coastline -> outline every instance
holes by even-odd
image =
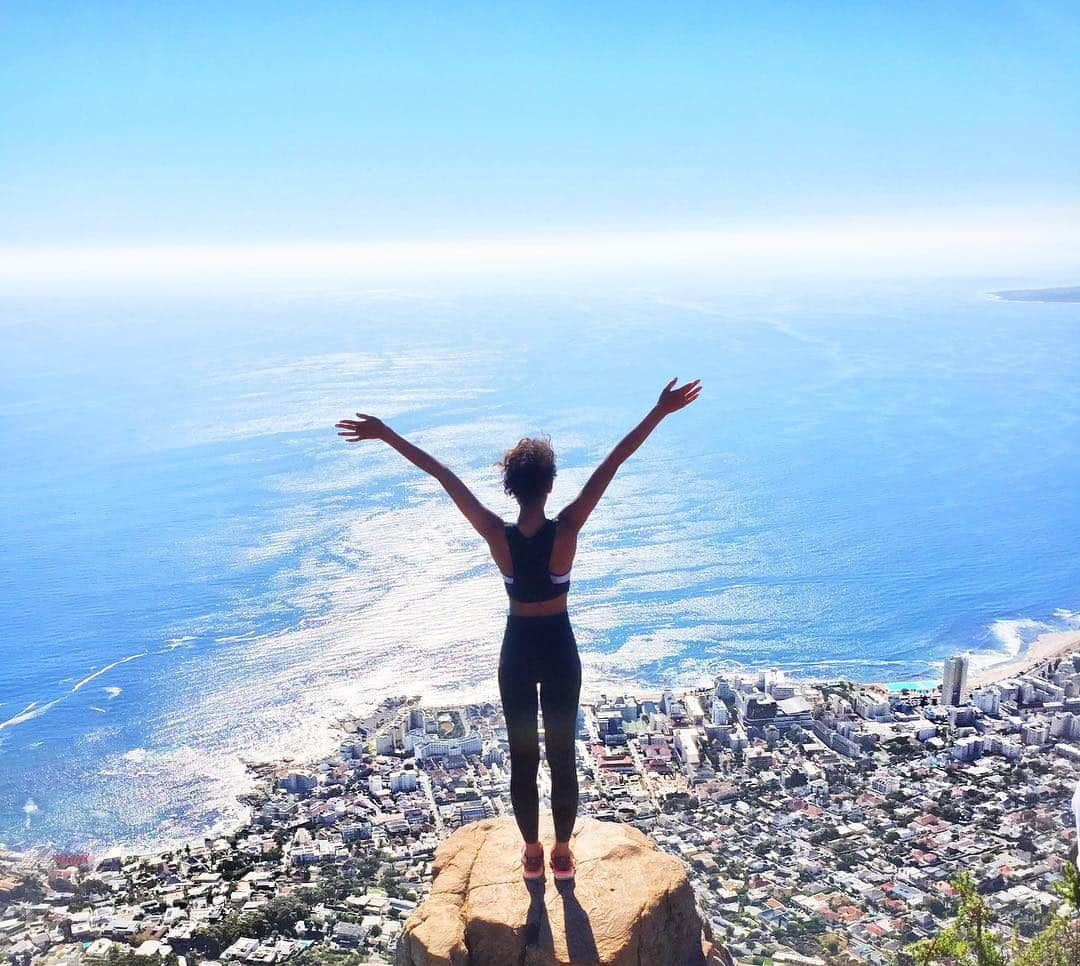
[[[991,298],[998,301],[1053,303],[1080,303],[1080,286],[1059,286],[1046,288],[1009,290],[996,291],[988,293]]]
[[[285,767],[314,767],[326,759],[316,754],[309,758],[287,758],[279,760],[243,760],[251,784],[237,800],[247,811],[246,816],[233,813],[203,831],[156,843],[130,844],[116,843],[95,854],[95,858],[111,857],[156,859],[189,845],[194,848],[203,846],[208,839],[226,838],[244,830],[252,821],[252,801],[267,794],[274,770]],[[1033,639],[1017,656],[971,671],[968,680],[968,690],[980,688],[1026,673],[1050,661],[1080,650],[1080,629],[1047,631]],[[346,714],[339,716],[331,727],[336,739],[355,734],[358,730],[373,731],[395,711],[420,703],[420,695],[407,695],[387,696],[366,715]],[[618,690],[617,682],[600,682],[581,692],[582,703],[595,704],[605,692]],[[627,692],[659,699],[664,686],[642,686],[638,688],[626,688]],[[33,846],[25,851],[43,858],[52,850],[47,846]],[[887,688],[890,682],[854,682],[868,688]],[[834,683],[839,678],[805,680],[810,685]],[[677,692],[689,687],[675,687]]]
[[[1080,650],[1080,630],[1066,630],[1062,631],[1048,631],[1036,637],[1017,657],[973,671],[969,675],[968,688],[985,687],[1005,679],[1024,673],[1045,662],[1062,657],[1075,650]]]
[[[1052,733],[1064,705],[1041,696],[1034,700],[1018,699],[1007,709],[1013,726],[983,739],[970,737],[967,722],[945,722],[940,707],[915,721],[906,713],[896,721],[880,719],[874,710],[880,697],[870,694],[870,707],[859,707],[866,690],[883,686],[835,678],[814,681],[820,692],[808,692],[786,727],[803,726],[803,715],[813,713],[813,742],[798,734],[791,736],[790,754],[762,735],[768,724],[732,713],[736,727],[725,734],[740,737],[739,745],[724,740],[718,720],[707,710],[710,686],[671,687],[680,701],[684,692],[702,694],[702,703],[654,718],[652,708],[642,726],[622,733],[639,746],[608,751],[603,716],[623,719],[617,694],[592,714],[585,737],[599,775],[610,760],[622,769],[632,763],[647,798],[611,808],[606,796],[590,796],[584,814],[599,820],[630,822],[649,837],[658,824],[667,834],[655,844],[682,861],[705,913],[726,916],[730,909],[709,875],[717,872],[701,856],[701,841],[712,843],[714,865],[733,860],[735,876],[758,875],[742,864],[748,849],[779,869],[787,862],[782,843],[767,852],[773,833],[755,818],[760,795],[773,793],[765,804],[776,811],[816,818],[824,812],[796,782],[771,778],[764,792],[753,777],[760,770],[737,753],[753,745],[771,763],[807,778],[803,748],[824,764],[844,769],[858,785],[843,784],[840,800],[858,800],[860,809],[845,834],[856,837],[859,867],[832,866],[835,854],[824,839],[807,844],[822,847],[814,858],[837,895],[843,895],[857,917],[836,926],[851,930],[852,942],[865,942],[862,924],[886,916],[925,917],[925,899],[918,896],[905,913],[884,890],[879,899],[845,896],[851,877],[873,876],[905,846],[900,839],[890,840],[879,821],[893,825],[896,802],[933,817],[934,833],[947,832],[959,846],[941,859],[952,864],[940,870],[945,877],[967,868],[974,854],[1021,865],[1020,875],[1048,875],[1052,867],[1045,861],[1069,843],[1054,838],[1027,857],[1015,858],[1015,837],[1007,832],[991,836],[983,823],[972,829],[969,816],[942,802],[941,782],[949,783],[949,800],[974,802],[981,793],[1005,811],[1000,825],[1034,837],[1055,824],[1055,817],[1074,792],[1068,769],[1047,766],[1045,783],[1050,799],[1032,803],[1031,792],[1016,781],[1016,763],[1059,754],[1075,762],[1080,756],[1069,732]],[[141,949],[142,932],[164,926],[169,930],[159,939],[172,951],[171,940],[187,943],[199,954],[210,950],[217,934],[206,928],[215,921],[206,893],[225,898],[225,917],[241,917],[267,902],[294,894],[309,877],[302,867],[314,862],[350,863],[357,858],[375,860],[368,873],[358,873],[358,864],[344,872],[353,899],[345,910],[378,931],[369,933],[382,954],[401,948],[399,936],[425,914],[418,911],[435,891],[428,862],[446,833],[480,817],[458,792],[463,786],[478,793],[485,818],[507,817],[505,793],[510,779],[505,769],[493,778],[480,763],[444,763],[422,769],[411,783],[393,781],[404,773],[396,734],[388,747],[369,758],[355,747],[340,749],[349,762],[337,762],[324,790],[315,791],[323,783],[291,782],[281,806],[236,822],[231,831],[203,838],[224,838],[227,842],[205,848],[192,836],[192,859],[176,854],[176,848],[121,848],[114,852],[121,864],[106,869],[99,889],[87,890],[88,920],[64,942],[80,955],[94,942],[114,941]],[[5,856],[16,882],[32,873],[41,878],[45,901],[25,904],[32,917],[22,920],[20,942],[47,929],[63,913],[54,907],[70,902],[71,889],[94,877],[86,866],[98,867],[94,856],[64,856],[65,867],[78,857],[78,879],[52,868],[47,857],[36,867],[19,856]],[[330,962],[350,954],[368,937],[340,931],[320,913],[318,929],[303,928],[302,945],[280,947],[292,918],[269,934],[241,935],[248,962],[271,962],[275,950],[288,953],[316,944],[315,957]],[[1000,678],[1030,670],[1035,678],[1046,677],[1057,659],[1080,648],[1080,628],[1041,634],[1024,647],[1023,656],[1005,658],[978,678]],[[354,736],[351,744],[367,746],[367,738],[401,727],[401,715],[417,706],[436,709],[441,703],[424,705],[419,695],[386,697],[375,711],[361,718],[351,713],[335,719],[334,730]],[[310,757],[243,761],[264,787],[246,803],[256,810],[284,768],[325,771],[333,759],[318,751]],[[771,877],[762,872],[762,888],[782,890],[774,903],[825,915],[826,906],[805,906],[799,885]],[[685,751],[700,739],[715,739],[732,753],[721,752],[715,771]],[[670,767],[653,772],[644,749],[647,734],[668,747]],[[1058,682],[1075,693],[1080,674],[1070,660]],[[481,729],[498,729],[502,721],[495,708],[480,709]],[[1025,894],[1004,913],[1026,916],[1032,900]],[[177,908],[177,922],[158,922],[162,904]],[[784,943],[789,938],[782,922],[764,941]],[[842,719],[822,713],[838,707],[831,699],[838,697],[848,704]],[[916,864],[924,857],[925,840],[908,844]],[[752,671],[734,686],[746,693],[757,685]],[[756,909],[750,908],[743,919],[749,930],[760,927]],[[690,818],[699,795],[715,804]],[[855,693],[847,689],[829,695],[827,684],[853,684]],[[368,825],[367,834],[348,835],[347,829],[358,829],[357,816]],[[911,755],[913,741],[926,742],[924,756]],[[851,722],[849,733],[861,736],[844,744],[843,722]],[[116,897],[127,883],[127,905],[119,908]],[[976,772],[956,764],[981,760]],[[116,939],[117,922],[133,924]],[[719,844],[733,835],[735,844],[722,852]],[[228,946],[221,959],[237,958],[237,951]],[[401,820],[415,806],[417,821]],[[673,809],[677,815],[668,823],[659,818]],[[177,900],[192,896],[191,912]],[[148,872],[137,860],[159,866]],[[1014,790],[997,801],[1001,787]],[[251,955],[253,942],[266,954]],[[621,693],[642,697],[632,686]],[[379,786],[371,783],[372,774],[382,776]],[[371,838],[372,852],[360,841]],[[404,801],[389,793],[403,791]]]

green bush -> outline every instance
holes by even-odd
[[[1055,885],[1055,892],[1067,901],[1069,909],[1065,914],[1048,910],[1049,921],[1030,941],[1024,942],[1015,929],[1009,940],[1001,940],[993,928],[994,924],[985,900],[978,892],[973,879],[967,872],[961,873],[951,882],[960,895],[956,918],[936,935],[912,944],[905,952],[920,966],[945,963],[949,966],[1077,966],[1080,962],[1080,880],[1075,863],[1067,862],[1063,880]]]

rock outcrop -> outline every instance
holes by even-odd
[[[552,966],[556,964],[630,966],[696,966],[724,962],[725,953],[712,947],[711,932],[703,923],[683,864],[675,857],[660,851],[649,838],[632,826],[580,817],[571,839],[577,872],[574,881],[556,881],[548,865],[544,879],[524,880],[521,874],[521,837],[512,816],[469,823],[453,833],[436,848],[432,892],[406,922],[397,949],[397,966]],[[541,836],[547,861],[554,836],[549,811],[541,814]]]

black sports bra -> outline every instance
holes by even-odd
[[[548,519],[540,529],[530,537],[523,536],[515,524],[505,524],[506,534],[510,550],[514,573],[512,577],[502,575],[509,597],[514,600],[525,602],[536,602],[555,598],[569,591],[570,571],[560,575],[552,574],[549,569],[550,557],[557,528],[556,519]]]

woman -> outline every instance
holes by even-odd
[[[702,388],[698,379],[676,388],[674,378],[662,391],[656,404],[635,428],[622,439],[588,479],[580,494],[553,519],[545,518],[544,508],[556,474],[554,452],[544,439],[524,438],[500,460],[505,491],[519,502],[517,524],[506,524],[496,513],[484,507],[453,472],[374,417],[357,412],[358,420],[344,419],[335,424],[349,443],[371,438],[383,440],[412,463],[438,480],[470,523],[485,540],[502,575],[510,600],[498,669],[498,681],[508,733],[511,761],[511,799],[515,818],[524,840],[522,852],[523,876],[534,879],[544,874],[543,844],[538,841],[539,799],[536,781],[539,758],[537,719],[537,684],[544,723],[546,754],[551,775],[551,802],[556,841],[551,854],[551,866],[556,879],[572,879],[575,870],[569,844],[578,806],[575,736],[582,667],[565,603],[579,532],[622,463],[640,446],[665,416],[695,401]]]

